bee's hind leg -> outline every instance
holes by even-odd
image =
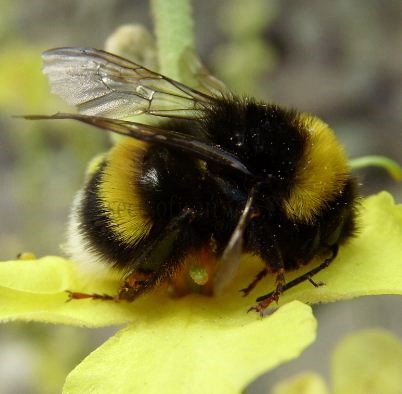
[[[152,289],[158,281],[161,275],[161,272],[149,271],[147,272],[143,271],[141,272],[137,270],[126,275],[125,279],[123,283],[120,287],[116,299],[118,301],[122,301],[122,300],[130,302],[134,301],[138,296],[142,294],[148,290]]]
[[[91,299],[105,301],[116,301],[114,302],[125,301],[131,302],[145,291],[153,286],[156,281],[155,279],[156,273],[154,272],[136,272],[131,273],[125,277],[123,284],[120,287],[117,294],[113,296],[108,294],[90,293],[76,292],[67,290],[68,297],[67,302],[74,300]]]
[[[176,241],[180,238],[180,234],[193,219],[196,213],[190,208],[184,208],[180,215],[171,219],[169,223],[145,248],[135,263],[133,269],[126,274],[124,281],[118,292],[117,301],[123,300],[131,302],[145,292],[152,289],[159,283],[169,277],[172,271],[179,263],[171,253],[175,248]]]
[[[158,283],[169,276],[171,268],[166,262],[172,257],[171,253],[174,248],[174,245],[184,227],[191,222],[194,217],[195,213],[192,209],[186,208],[176,217],[172,218],[163,230],[159,234],[149,241],[142,251],[132,268],[125,276],[123,282],[116,295],[101,294],[95,293],[84,293],[71,291],[67,291],[69,297],[67,301],[75,300],[88,299],[108,301],[123,301],[132,302],[139,296],[148,290],[152,289]]]

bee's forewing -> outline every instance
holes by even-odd
[[[168,130],[145,124],[123,120],[87,115],[63,113],[58,113],[52,116],[42,115],[28,115],[24,116],[25,119],[36,120],[49,120],[72,119],[95,126],[100,129],[108,130],[121,135],[137,139],[146,142],[155,143],[172,147],[208,162],[212,162],[217,163],[223,166],[230,167],[246,175],[250,176],[251,174],[245,165],[236,157],[230,153],[220,148],[221,147],[210,142],[200,140],[193,136],[172,130]]]
[[[145,113],[160,116],[187,118],[195,118],[201,109],[213,102],[213,97],[190,88],[180,83],[125,59],[101,50],[78,48],[57,48],[43,52],[43,71],[48,77],[53,92],[63,98],[68,104],[76,106],[80,112],[86,115],[93,115],[114,118],[121,118]]]

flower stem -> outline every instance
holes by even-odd
[[[155,26],[155,30],[157,41],[157,45],[159,65],[159,72],[181,82],[186,83],[183,78],[180,72],[180,64],[182,57],[186,51],[194,48],[194,39],[191,0],[151,0],[151,8]]]
[[[396,162],[384,156],[371,155],[369,156],[365,156],[350,160],[349,163],[350,168],[353,170],[359,169],[371,166],[380,167],[384,169],[388,172],[391,177],[398,181],[402,181],[402,167]]]

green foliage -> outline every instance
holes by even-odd
[[[352,170],[355,170],[368,167],[373,166],[382,168],[388,172],[391,177],[398,181],[402,181],[402,167],[396,162],[386,157],[382,156],[374,155],[366,156],[353,159],[348,162]]]

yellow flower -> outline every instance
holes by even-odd
[[[315,338],[316,324],[310,307],[302,303],[322,303],[375,294],[402,294],[402,206],[395,205],[390,195],[384,192],[364,200],[361,207],[359,235],[340,250],[339,256],[330,267],[317,275],[317,281],[323,281],[326,285],[316,288],[307,283],[296,286],[281,297],[279,310],[262,320],[256,313],[245,313],[255,300],[251,295],[243,299],[238,291],[248,283],[262,263],[255,258],[246,255],[247,264],[243,264],[232,284],[221,296],[211,297],[193,294],[177,299],[168,298],[160,288],[130,304],[89,300],[75,300],[67,303],[66,290],[114,294],[119,284],[113,279],[94,279],[81,276],[77,271],[74,262],[58,257],[46,257],[36,260],[17,260],[0,264],[0,319],[4,321],[17,320],[49,322],[91,327],[127,324],[124,328],[91,354],[69,374],[64,387],[65,393],[109,392],[146,393],[168,392],[177,393],[239,393],[260,374],[298,356]],[[272,278],[260,284],[253,294],[258,295],[273,286]],[[288,276],[288,281],[301,273],[297,272]]]

